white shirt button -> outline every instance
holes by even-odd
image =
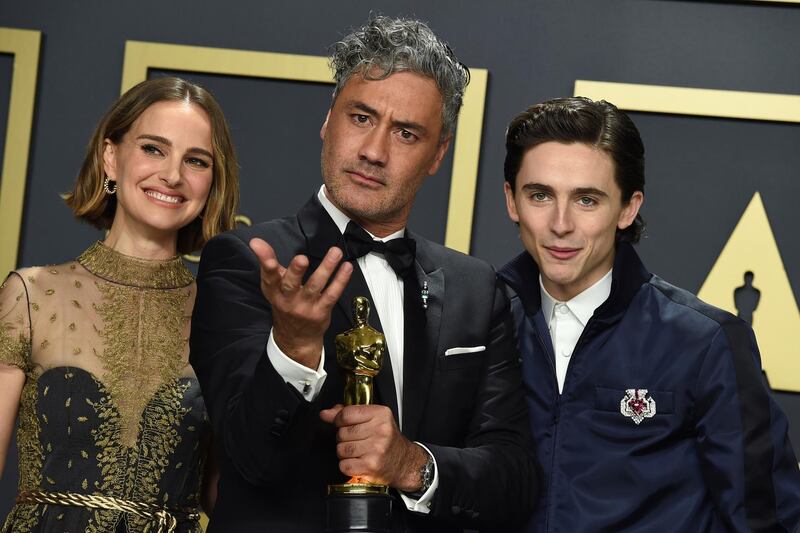
[[[572,352],[571,352],[567,350],[562,350],[561,353],[562,356],[566,357],[570,357]]]
[[[564,304],[558,304],[557,309],[558,307],[558,312],[561,314],[567,314],[569,310],[568,311],[568,307]]]

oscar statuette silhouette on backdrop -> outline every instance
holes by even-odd
[[[754,313],[758,306],[761,296],[761,291],[753,285],[754,275],[753,271],[745,271],[743,278],[745,283],[734,290],[734,300],[737,311],[737,315],[752,326],[754,323]]]
[[[753,271],[747,270],[743,276],[743,285],[735,288],[733,293],[735,306],[737,311],[737,316],[745,321],[752,326],[754,325],[754,314],[759,304],[761,297],[761,291],[753,285],[754,277]],[[764,369],[761,372],[763,382],[766,387],[771,389],[768,377]]]

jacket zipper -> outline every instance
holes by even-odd
[[[550,476],[550,483],[548,488],[547,501],[547,506],[545,516],[545,531],[549,531],[549,525],[553,500],[553,482],[555,459],[557,450],[558,426],[560,417],[561,399],[561,395],[556,392],[554,405],[553,420],[553,431],[551,455]],[[556,375],[555,365],[537,329],[534,323],[534,333],[547,359],[552,371],[553,378],[557,380]],[[557,392],[558,387],[557,382],[555,389]]]
[[[570,372],[568,367],[565,377],[563,392],[560,394],[556,393],[555,403],[553,417],[553,447],[551,455],[550,477],[550,487],[552,490],[556,454],[558,450],[558,427],[563,396],[567,389]],[[572,365],[578,352],[588,341],[588,337],[587,332],[591,333],[590,329],[594,324],[594,320],[590,318],[580,336],[571,355],[570,367]],[[549,526],[553,499],[551,495],[555,492],[551,490],[547,494],[548,502],[545,523],[545,531],[550,532]],[[542,341],[537,329],[535,329],[537,338],[544,352],[547,353],[546,344]],[[555,377],[555,371],[554,364],[548,354],[548,360]]]

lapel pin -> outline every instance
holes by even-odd
[[[627,389],[624,397],[620,403],[620,411],[623,416],[631,418],[636,425],[640,424],[644,418],[652,418],[656,413],[656,405],[655,400],[651,397],[647,397],[648,389]]]
[[[428,300],[429,294],[428,285],[427,281],[423,281],[423,286],[421,290],[421,296],[423,309],[427,310],[428,306]]]

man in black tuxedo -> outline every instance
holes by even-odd
[[[419,21],[376,17],[332,47],[332,61],[337,83],[333,102],[321,130],[323,186],[296,215],[214,237],[203,250],[191,336],[191,361],[203,389],[221,460],[221,477],[210,531],[322,532],[326,486],[356,475],[391,486],[394,497],[394,531],[445,532],[467,529],[500,530],[525,519],[533,507],[538,482],[521,385],[520,367],[509,303],[490,265],[425,240],[405,229],[415,195],[425,178],[436,172],[449,145],[469,73],[447,46]],[[334,336],[353,327],[351,301],[361,294],[372,301],[371,325],[385,334],[388,353],[374,386],[378,405],[342,407],[343,382],[336,365]]]

